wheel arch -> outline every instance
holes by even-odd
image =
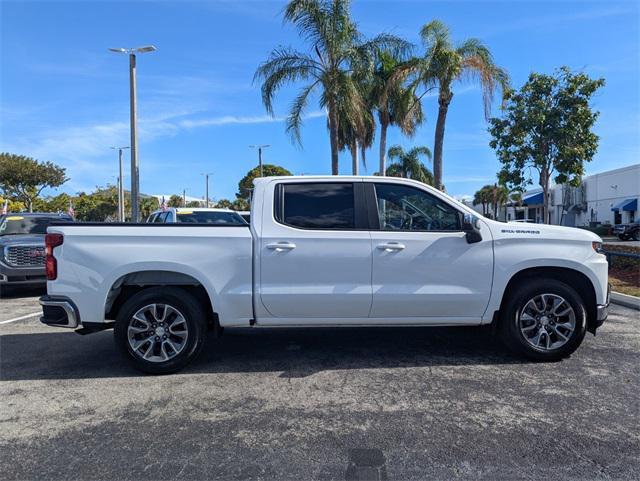
[[[548,278],[557,280],[566,284],[575,290],[585,302],[587,313],[587,327],[589,331],[595,333],[595,324],[597,321],[597,307],[596,292],[593,284],[587,275],[580,271],[566,267],[560,267],[545,266],[541,267],[533,267],[522,269],[511,276],[504,290],[500,305],[500,312],[504,309],[506,302],[517,287],[524,281],[531,278]]]
[[[210,324],[215,327],[219,324],[218,314],[214,309],[214,297],[200,280],[191,274],[161,268],[159,269],[149,269],[133,271],[119,276],[111,285],[106,294],[105,304],[105,319],[115,320],[122,305],[132,296],[150,287],[157,287],[162,286],[179,288],[193,295],[203,306]]]

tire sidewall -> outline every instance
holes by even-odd
[[[556,361],[568,356],[576,350],[583,340],[586,332],[587,322],[586,308],[584,302],[576,291],[568,285],[554,279],[531,279],[523,281],[527,284],[516,290],[507,304],[502,320],[502,328],[503,340],[511,349],[532,359],[544,361]],[[545,351],[534,348],[526,340],[520,330],[519,323],[519,314],[526,302],[538,295],[547,293],[556,294],[564,298],[573,308],[576,318],[576,327],[569,341],[559,348],[552,351]]]
[[[181,369],[199,355],[202,350],[204,344],[206,320],[203,309],[196,299],[187,292],[178,288],[149,288],[133,296],[127,300],[119,312],[115,323],[114,332],[115,341],[120,349],[129,359],[137,369],[150,374],[163,374],[175,372]],[[153,303],[170,305],[179,311],[184,317],[187,324],[188,335],[185,347],[176,357],[164,362],[152,362],[143,360],[135,354],[129,344],[127,332],[131,318],[140,308]]]

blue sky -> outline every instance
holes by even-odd
[[[310,104],[303,132],[303,148],[295,147],[285,133],[283,119],[297,87],[286,88],[277,99],[275,120],[265,114],[258,86],[252,85],[253,72],[274,46],[285,45],[306,48],[293,29],[281,21],[282,2],[256,1],[146,2],[98,1],[53,2],[1,1],[1,150],[28,155],[65,166],[70,180],[59,190],[72,193],[115,182],[118,156],[108,147],[128,144],[128,58],[107,52],[107,48],[155,44],[159,51],[138,57],[140,189],[146,193],[179,193],[185,187],[189,196],[204,196],[204,172],[212,172],[210,196],[233,198],[239,179],[258,162],[248,144],[267,143],[273,146],[265,151],[265,162],[280,164],[297,174],[329,174],[329,146],[325,117],[316,104]],[[449,25],[455,40],[478,36],[492,49],[497,63],[509,70],[514,86],[520,87],[531,71],[550,73],[561,64],[606,79],[606,86],[594,97],[593,106],[601,112],[596,131],[601,137],[599,152],[587,169],[590,174],[640,162],[639,2],[623,2],[486,2],[368,1],[353,1],[352,14],[365,36],[390,31],[419,45],[418,31],[423,24],[437,17]],[[495,179],[498,164],[488,142],[479,89],[472,84],[458,84],[449,112],[444,147],[444,182],[450,194],[469,194]],[[432,145],[436,111],[435,98],[426,98],[427,122],[411,140],[391,129],[388,145]],[[368,156],[369,174],[377,164],[377,144]],[[350,173],[350,157],[341,155],[341,173]]]

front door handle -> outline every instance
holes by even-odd
[[[398,251],[405,249],[405,245],[397,242],[388,242],[390,243],[385,243],[377,245],[378,249],[379,249],[387,251],[387,252]]]
[[[295,249],[296,245],[294,243],[286,242],[277,242],[279,243],[275,243],[267,244],[266,248],[274,250],[277,252],[282,252],[282,251]]]

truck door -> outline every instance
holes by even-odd
[[[461,228],[461,212],[453,205],[427,191],[411,186],[390,181],[365,184],[371,197],[375,198],[378,217],[378,230],[372,230],[373,258],[372,284],[373,288],[372,318],[394,318],[398,320],[411,317],[432,318],[435,324],[443,319],[453,323],[457,319],[463,322],[473,319],[480,320],[488,304],[492,286],[493,266],[493,249],[491,235],[485,232],[483,240],[469,245]]]
[[[275,318],[305,319],[316,318],[325,320],[329,318],[364,318],[368,316],[372,301],[371,278],[372,247],[370,234],[367,228],[362,182],[345,181],[327,182],[295,180],[295,182],[284,181],[276,185],[272,204],[263,206],[263,224],[260,242],[260,299],[265,309]]]

